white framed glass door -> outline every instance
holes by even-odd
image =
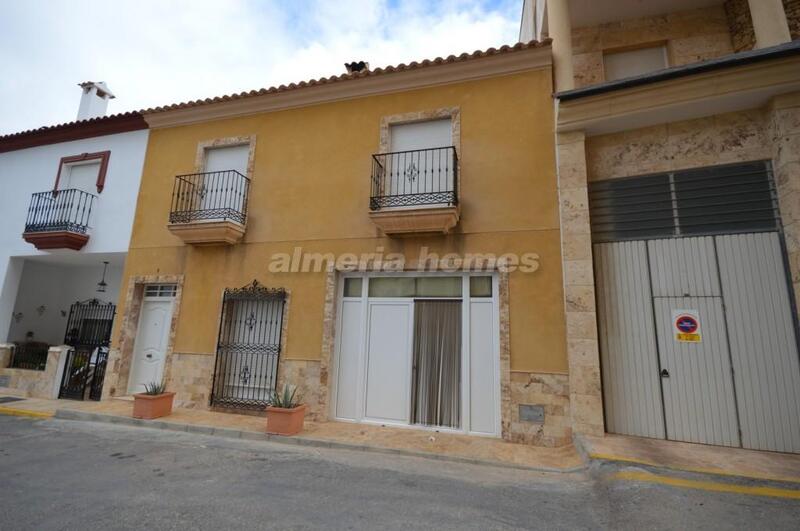
[[[401,274],[347,275],[339,283],[339,302],[332,370],[332,416],[338,420],[386,424],[496,436],[500,436],[499,385],[499,315],[497,301],[497,278],[491,275],[449,274]]]

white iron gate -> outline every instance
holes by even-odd
[[[766,450],[800,452],[800,365],[779,232],[755,233],[595,244],[598,308],[605,407],[608,430],[612,432]],[[678,311],[691,311],[699,317],[699,341],[677,339],[674,317]]]

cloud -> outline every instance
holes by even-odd
[[[516,42],[522,0],[446,0],[440,3],[418,0],[314,0],[293,2],[276,0],[115,0],[111,3],[85,0],[29,0],[25,2],[0,2],[0,62],[5,70],[0,82],[0,134],[74,120],[79,100],[78,81],[105,80],[117,96],[108,109],[114,113],[287,83],[343,73],[345,61],[366,60],[374,67],[461,53]]]

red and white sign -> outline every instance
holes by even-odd
[[[695,343],[701,341],[700,324],[699,314],[698,310],[677,309],[672,311],[672,317],[673,329],[676,341],[681,342],[691,342]]]

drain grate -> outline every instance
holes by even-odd
[[[15,402],[24,400],[24,398],[12,397],[9,396],[5,397],[0,397],[0,404],[5,403]]]

